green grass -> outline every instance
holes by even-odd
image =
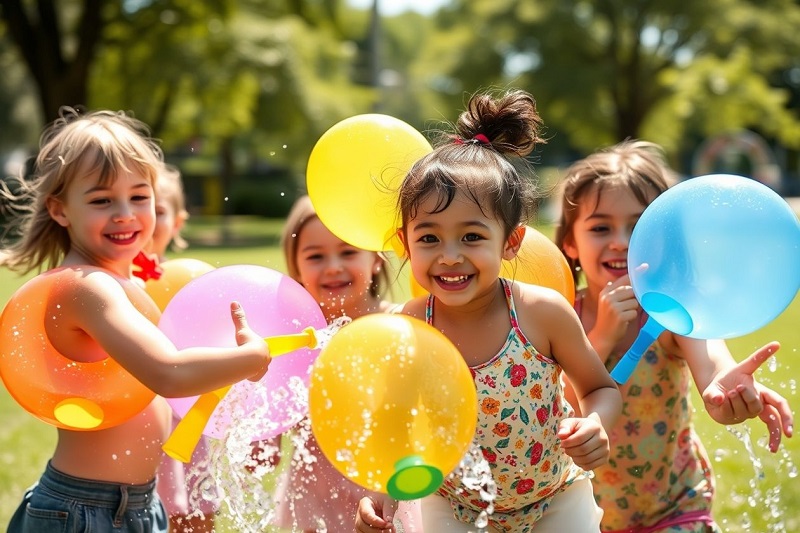
[[[718,482],[714,516],[727,533],[756,532],[800,531],[800,483],[792,474],[800,465],[800,438],[786,439],[777,455],[769,454],[765,444],[766,429],[759,420],[750,421],[743,425],[751,431],[754,453],[751,457],[743,443],[723,427],[711,421],[701,409],[697,414],[697,428],[711,457]],[[5,526],[26,488],[37,480],[54,447],[56,433],[54,429],[24,412],[2,387],[0,394],[0,525]],[[277,237],[283,222],[240,217],[231,222],[232,246],[216,246],[221,234],[216,220],[192,218],[186,232],[192,246],[181,255],[202,260],[217,267],[232,264],[257,264],[283,271],[285,268]],[[735,357],[740,360],[769,340],[780,340],[783,349],[777,354],[777,368],[773,371],[764,366],[758,374],[763,383],[783,394],[793,406],[798,403],[797,382],[800,377],[800,296],[776,320],[757,332],[728,342]],[[4,269],[0,269],[0,302],[5,302],[28,276],[21,278]],[[409,295],[407,274],[404,270],[399,275],[393,294],[395,301],[402,301]],[[762,476],[757,479],[753,459],[761,462]],[[771,504],[776,510],[777,518],[770,515]],[[227,532],[224,517],[219,529]],[[701,405],[695,392],[695,406]],[[543,232],[550,234],[550,228],[542,228]]]

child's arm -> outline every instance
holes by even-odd
[[[524,318],[523,331],[542,331],[549,342],[549,353],[558,363],[570,379],[582,417],[566,419],[562,422],[558,435],[567,454],[571,456],[577,465],[588,470],[606,464],[610,451],[607,433],[614,425],[621,412],[622,400],[618,388],[592,347],[575,312],[563,298],[553,291],[542,292],[540,288],[528,286],[520,289],[522,296],[518,307],[521,322]],[[544,346],[535,339],[534,344],[543,350]]]
[[[102,349],[151,390],[164,397],[182,397],[195,395],[222,387],[246,379],[259,379],[266,371],[270,361],[268,345],[248,327],[242,307],[237,304],[231,306],[233,325],[230,332],[239,346],[228,348],[191,348],[178,351],[170,340],[151,322],[134,307],[117,280],[103,273],[89,273],[76,283],[71,298],[64,298],[64,316],[72,318],[73,338],[78,338],[82,332],[95,341]]]
[[[793,417],[787,400],[775,391],[760,384],[753,376],[760,366],[780,348],[779,342],[772,342],[762,347],[738,364],[734,360],[723,340],[709,340],[695,339],[669,334],[664,336],[675,344],[675,353],[687,361],[698,389],[701,393],[707,411],[714,420],[725,425],[738,423],[758,415],[767,426],[770,437],[769,447],[772,452],[777,451],[783,434],[790,438],[793,431]]]

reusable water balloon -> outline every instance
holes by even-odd
[[[313,205],[321,221],[338,237],[354,246],[373,251],[391,250],[398,224],[396,203],[399,184],[416,161],[431,151],[432,147],[422,134],[406,123],[391,116],[379,114],[363,114],[344,119],[325,132],[316,143],[310,155],[307,167],[307,190]]]
[[[356,319],[336,333],[322,350],[313,367],[309,392],[309,413],[312,431],[323,453],[339,472],[354,482],[370,490],[386,493],[399,500],[416,499],[432,493],[439,487],[445,476],[455,468],[469,447],[476,430],[477,418],[477,396],[470,371],[458,350],[442,333],[421,320],[398,314],[370,314]]]
[[[226,395],[232,386],[230,385],[211,392],[202,394],[179,422],[162,448],[169,456],[177,460],[187,463],[191,460],[193,452],[199,441],[203,431],[218,404]],[[316,337],[313,328],[306,328],[303,332],[296,334],[270,337],[265,340],[269,347],[272,358],[303,348],[315,348],[317,343]]]
[[[730,338],[751,333],[773,320],[791,303],[800,287],[800,224],[794,212],[782,198],[768,187],[748,178],[724,173],[694,178],[674,186],[659,196],[646,208],[634,229],[629,243],[628,264],[632,287],[639,303],[649,317],[633,345],[610,374],[619,383],[625,383],[646,348],[666,329],[680,335],[699,339]]]
[[[515,259],[502,261],[501,276],[521,282],[552,288],[564,296],[571,305],[575,301],[575,283],[569,265],[560,249],[548,238],[533,227],[526,227],[520,249]],[[428,294],[411,275],[410,276],[411,292],[414,297]]]
[[[179,349],[197,346],[228,347],[236,345],[230,314],[230,302],[237,301],[243,306],[249,327],[262,337],[297,334],[308,328],[321,329],[327,324],[316,300],[297,282],[278,271],[255,265],[233,265],[218,268],[188,282],[170,301],[162,315],[159,327]],[[272,360],[268,371],[259,383],[244,381],[235,384],[219,403],[203,430],[203,434],[218,439],[222,438],[234,420],[246,419],[256,411],[262,418],[249,437],[251,441],[263,440],[280,434],[300,421],[308,413],[307,396],[310,368],[319,351],[302,347],[290,355]],[[199,396],[167,399],[176,414],[183,418],[198,400]]]
[[[165,309],[168,303],[178,291],[190,281],[213,270],[213,266],[200,260],[189,258],[178,258],[165,261],[159,265],[161,272],[160,277],[148,279],[145,283],[145,290],[156,303],[161,311]]]
[[[12,397],[27,411],[41,420],[56,427],[73,430],[99,430],[119,425],[146,408],[156,395],[100,349],[91,339],[87,339],[80,355],[99,353],[103,357],[90,361],[79,361],[59,353],[51,343],[48,332],[64,323],[65,318],[60,303],[73,298],[73,289],[76,278],[102,272],[117,279],[134,306],[152,322],[158,323],[159,311],[148,296],[128,280],[96,267],[67,267],[51,270],[34,277],[17,290],[6,305],[0,318],[0,376]]]

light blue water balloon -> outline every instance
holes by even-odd
[[[628,258],[629,273],[636,298],[649,317],[632,346],[610,374],[619,383],[625,383],[647,347],[666,329],[680,335],[699,339],[730,338],[751,333],[775,319],[792,301],[800,288],[800,222],[786,201],[765,185],[746,177],[724,174],[713,174],[690,179],[673,186],[653,201],[645,210],[634,228],[629,245]]]

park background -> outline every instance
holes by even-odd
[[[179,167],[185,179],[191,214],[189,255],[216,265],[254,263],[284,270],[276,239],[289,205],[304,190],[306,162],[316,140],[336,122],[355,114],[378,112],[400,118],[429,136],[448,121],[454,121],[467,96],[478,89],[520,87],[536,96],[549,140],[530,157],[544,193],[538,227],[551,235],[554,212],[548,198],[566,165],[596,149],[627,138],[641,138],[662,144],[675,171],[685,178],[715,171],[748,175],[788,197],[800,195],[800,4],[797,0],[709,0],[689,3],[677,0],[444,0],[427,2],[424,10],[404,11],[391,0],[0,0],[0,178],[26,171],[43,126],[56,118],[61,105],[128,110],[151,126],[169,162]],[[797,481],[798,444],[795,438],[774,457],[765,452],[763,424],[752,422],[752,455],[737,437],[698,412],[699,425],[719,478],[718,516],[726,531],[800,531],[800,488]],[[0,522],[3,528],[26,486],[35,481],[51,451],[55,432],[26,414],[2,390],[0,404]],[[761,369],[763,380],[797,405],[800,305],[797,300],[769,327],[729,343],[738,359],[773,338],[783,343],[775,369]],[[0,301],[4,303],[23,279],[0,269]],[[396,299],[402,300],[408,291],[402,274]]]

